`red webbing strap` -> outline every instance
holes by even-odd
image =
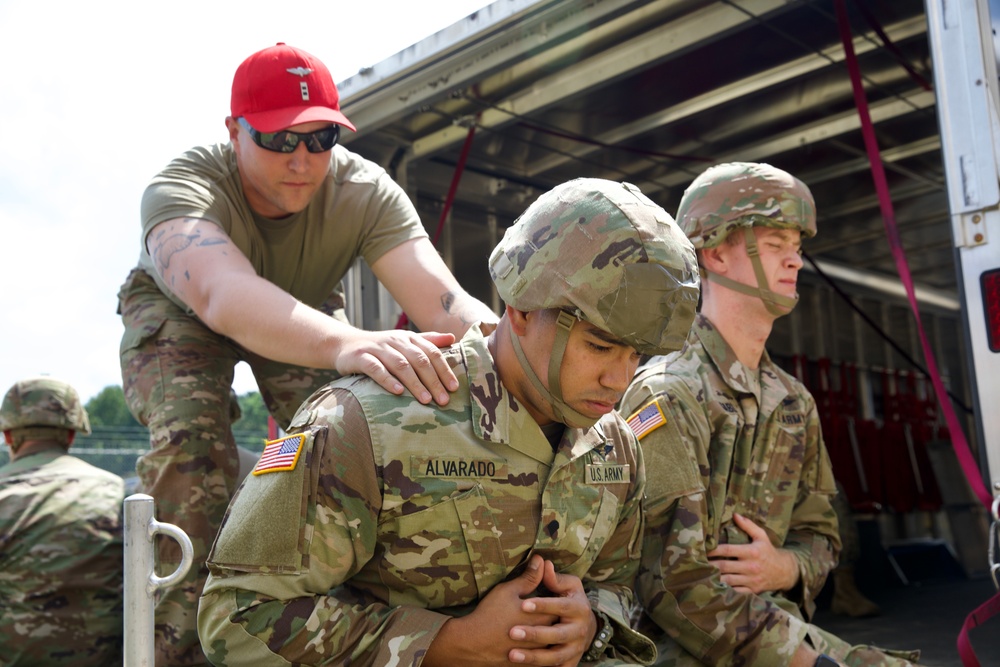
[[[953,447],[970,486],[987,508],[991,507],[991,498],[986,489],[942,382],[920,318],[912,280],[896,225],[890,196],[861,79],[860,71],[854,51],[850,27],[843,0],[835,0],[839,27],[851,78],[855,101],[861,122],[863,135],[879,200],[887,235],[901,279],[906,289],[910,305],[915,317],[931,380],[950,433]],[[979,625],[1000,611],[1000,591],[968,615],[957,640],[958,651],[965,667],[979,667],[979,662],[968,639],[968,630]]]
[[[463,174],[467,158],[470,151],[477,124],[473,122],[470,126],[462,148],[442,211],[436,231],[432,241],[436,248],[440,237],[454,201],[459,183]],[[405,328],[408,324],[408,317],[405,312],[402,312],[394,328],[399,329]]]
[[[967,617],[960,631],[957,641],[958,652],[965,667],[979,667],[980,664],[969,639],[968,632],[1000,612],[1000,592],[997,592],[985,602],[970,613]]]
[[[946,421],[956,455],[971,488],[985,507],[990,508],[992,499],[985,486],[942,381],[920,317],[913,283],[894,217],[893,207],[869,111],[851,35],[851,31],[846,11],[844,0],[835,0],[839,26],[857,108],[861,123],[863,135],[888,239],[900,277],[906,289],[910,306],[915,318],[928,369],[935,392]]]

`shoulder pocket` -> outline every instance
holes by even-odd
[[[694,443],[682,435],[675,414],[670,408],[669,400],[661,394],[655,399],[654,404],[658,405],[664,420],[662,427],[639,441],[646,470],[646,504],[653,505],[670,504],[679,497],[706,490],[699,467]]]
[[[273,470],[261,475],[249,475],[232,500],[208,559],[211,564],[241,572],[256,573],[300,573],[308,568],[307,558],[312,531],[308,530],[318,478],[313,472],[313,461],[318,460],[317,438],[326,431],[316,429],[293,435],[305,438],[293,468]]]

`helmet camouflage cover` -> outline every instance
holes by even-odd
[[[736,227],[757,225],[800,230],[804,239],[816,235],[816,209],[814,199],[808,187],[800,180],[785,171],[764,163],[735,162],[712,166],[696,178],[685,191],[677,212],[677,222],[696,248],[709,248],[719,245]]]
[[[88,416],[75,389],[67,383],[50,377],[36,377],[17,382],[7,392],[0,407],[0,431],[37,427],[47,427],[60,428],[87,434],[91,432]]]
[[[507,231],[491,255],[489,263],[491,276],[505,304],[524,312],[560,307],[622,339],[643,354],[663,354],[680,348],[687,336],[697,307],[700,281],[694,248],[668,213],[641,193],[634,185],[595,178],[582,178],[563,183],[538,198]]]

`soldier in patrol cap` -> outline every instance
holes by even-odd
[[[658,640],[658,665],[674,667],[739,664],[802,667],[838,665],[907,665],[916,652],[898,652],[899,658],[869,646],[852,646],[809,623],[818,594],[841,549],[836,516],[830,502],[836,490],[830,461],[823,443],[815,401],[803,385],[772,362],[764,346],[776,319],[796,306],[801,242],[817,233],[814,199],[804,182],[766,163],[726,163],[709,168],[685,190],[676,219],[696,247],[703,279],[702,307],[681,351],[652,359],[637,373],[620,406],[641,443],[647,466],[646,533],[635,593],[643,608],[639,630]]]
[[[463,289],[435,249],[409,196],[380,165],[338,144],[341,132],[356,129],[340,109],[340,95],[328,67],[311,53],[282,42],[252,53],[239,65],[232,80],[230,114],[225,119],[228,142],[193,147],[174,159],[152,178],[141,197],[140,257],[119,290],[118,310],[124,326],[119,355],[125,399],[137,422],[149,428],[150,448],[135,463],[142,491],[154,497],[157,519],[179,526],[191,538],[194,561],[184,578],[158,592],[155,613],[155,666],[184,667],[207,665],[196,634],[196,604],[207,576],[206,557],[241,475],[241,456],[232,432],[230,391],[237,363],[249,366],[270,416],[285,430],[302,401],[332,380],[348,373],[366,373],[395,394],[407,389],[423,401],[445,404],[457,382],[438,349],[457,341],[473,324],[494,325],[497,315]],[[360,258],[419,330],[364,331],[348,323],[342,279]],[[175,570],[183,555],[174,539],[157,542],[156,563],[161,573]]]
[[[286,438],[271,444],[234,499],[209,557],[210,575],[198,610],[203,651],[216,664],[507,665],[510,661],[542,665],[646,665],[655,657],[652,642],[629,627],[629,616],[641,534],[644,467],[634,436],[614,409],[643,354],[665,353],[680,347],[694,317],[700,282],[693,248],[669,215],[632,186],[599,179],[576,179],[543,194],[516,221],[490,256],[490,273],[507,306],[496,330],[487,337],[473,331],[445,354],[461,384],[447,406],[421,404],[410,395],[394,396],[365,377],[343,378],[320,390],[301,407]]]
[[[0,469],[0,665],[39,667],[62,665],[103,667],[121,663],[123,618],[123,548],[120,512],[124,498],[124,483],[121,477],[95,467],[67,453],[76,433],[90,434],[88,415],[71,385],[47,376],[18,381],[6,394],[0,407],[0,428],[11,451],[11,461]]]

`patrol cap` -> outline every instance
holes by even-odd
[[[328,69],[317,57],[279,41],[276,45],[254,53],[241,63],[234,76],[231,98],[231,114],[233,118],[244,117],[251,126],[261,132],[277,132],[298,124],[320,121],[332,122],[355,130],[354,126],[340,110],[338,90]]]
[[[677,213],[677,222],[697,249],[718,246],[734,228],[756,225],[779,228],[800,230],[804,239],[816,235],[816,209],[814,199],[809,189],[801,180],[782,170],[765,163],[732,162],[711,167],[697,177],[684,192]]]
[[[564,309],[619,338],[643,354],[664,354],[682,347],[693,321],[699,295],[700,278],[693,246],[668,213],[640,192],[634,185],[595,178],[580,178],[562,184],[540,196],[508,229],[489,259],[490,274],[502,299],[512,307],[525,312],[554,308]]]
[[[36,377],[19,381],[8,390],[0,407],[0,431],[39,427],[51,427],[65,429],[86,434],[91,432],[88,416],[75,389],[66,382],[49,377]]]

